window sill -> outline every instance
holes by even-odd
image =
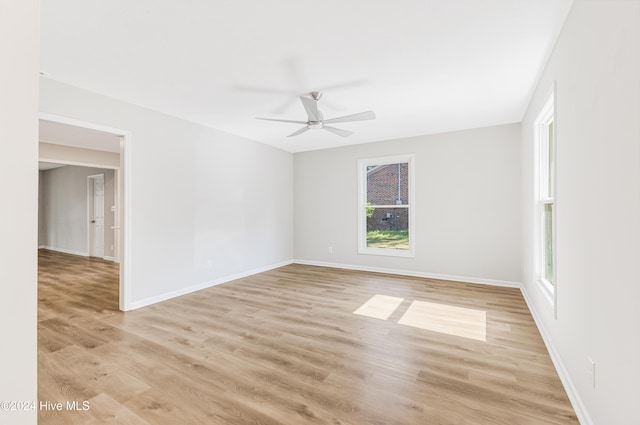
[[[372,248],[361,248],[358,250],[358,254],[371,255],[383,256],[396,257],[413,258],[416,256],[412,250],[398,250],[394,249]]]

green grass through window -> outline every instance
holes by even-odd
[[[371,231],[367,231],[367,247],[372,248],[398,249],[405,250],[409,250],[409,241],[408,230],[373,230]]]

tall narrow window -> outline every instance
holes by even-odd
[[[414,208],[412,204],[413,198],[413,154],[387,157],[364,159],[359,161],[359,209],[358,213],[359,231],[359,253],[398,256],[413,256],[414,238]]]
[[[555,127],[554,96],[552,92],[540,113],[535,124],[535,134],[537,149],[537,157],[536,214],[538,218],[537,257],[537,280],[540,286],[551,302],[555,307],[555,288],[556,284],[555,261]]]

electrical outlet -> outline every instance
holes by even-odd
[[[596,367],[595,363],[591,357],[588,357],[587,368],[587,374],[589,383],[591,387],[595,389],[596,382],[595,377]]]
[[[328,252],[329,254],[333,254],[333,247],[331,246],[328,247]]]
[[[206,264],[206,269],[212,269],[213,267],[213,260],[208,260]]]

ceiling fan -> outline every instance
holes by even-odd
[[[295,132],[288,135],[287,137],[291,137],[299,135],[309,130],[316,129],[323,129],[342,137],[347,137],[353,134],[353,132],[325,125],[327,124],[350,122],[368,120],[372,120],[376,118],[374,111],[367,111],[349,115],[328,119],[325,120],[322,113],[318,108],[318,101],[322,96],[322,92],[310,92],[309,97],[303,96],[299,96],[308,116],[308,121],[289,120],[269,118],[264,118],[256,117],[256,119],[271,121],[304,124],[305,126]]]

